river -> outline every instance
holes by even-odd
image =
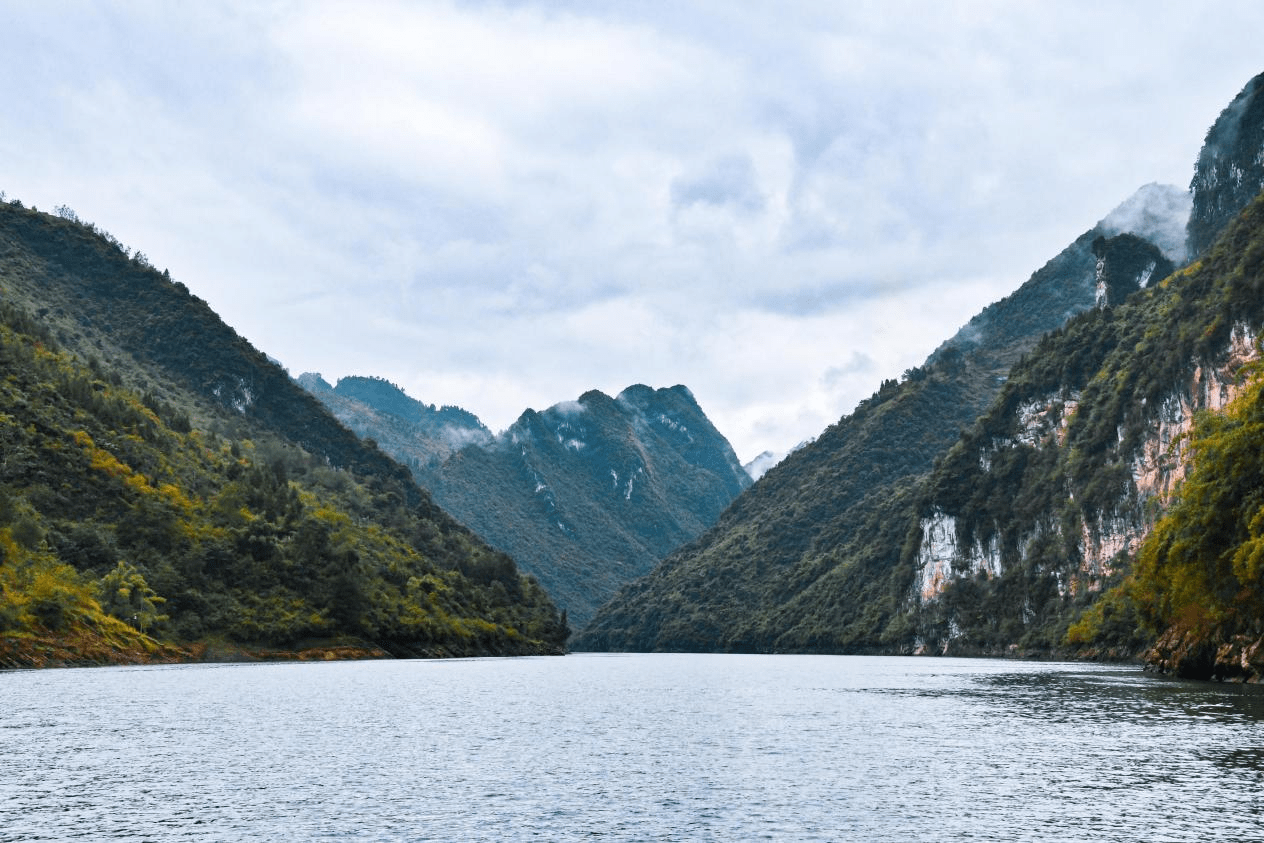
[[[1243,840],[1264,838],[1264,688],[1179,682],[1150,676],[1133,667],[954,659],[804,656],[578,654],[560,658],[491,659],[101,668],[0,672],[0,841],[69,840],[238,841],[347,840],[386,841],[746,841],[1130,841]]]

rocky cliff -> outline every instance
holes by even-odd
[[[1188,248],[1191,255],[1199,254],[1209,247],[1217,235],[1264,187],[1264,73],[1252,79],[1223,111],[1209,130],[1198,158],[1191,184],[1193,203],[1188,230]]]
[[[1189,469],[1188,436],[1199,413],[1220,411],[1241,393],[1240,371],[1259,356],[1258,334],[1264,307],[1237,311],[1225,331],[1215,327],[1226,314],[1200,297],[1182,330],[1169,321],[1182,295],[1209,281],[1203,273],[1218,271],[1200,266],[1170,279],[1162,289],[1111,318],[1087,320],[1037,348],[1043,363],[1018,366],[995,411],[983,417],[951,451],[928,480],[907,562],[914,575],[906,603],[917,620],[911,647],[914,652],[1000,654],[1027,649],[1057,650],[1073,617],[1130,569],[1132,559]],[[1100,367],[1088,379],[1073,378],[1050,389],[1042,380],[1052,362],[1065,360],[1072,348],[1092,343],[1089,332],[1110,334]],[[1159,358],[1153,351],[1159,340],[1176,347]],[[1141,640],[1112,642],[1137,648]]]

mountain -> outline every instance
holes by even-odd
[[[397,462],[359,439],[180,284],[65,207],[52,215],[0,202],[0,353],[5,361],[0,410],[0,661],[7,664],[195,657],[198,652],[322,649],[322,653],[439,654],[539,653],[560,651],[567,633],[555,607],[536,582],[441,510]]]
[[[487,444],[493,439],[492,434],[475,415],[458,407],[428,405],[409,397],[401,388],[381,378],[367,377],[344,377],[332,388],[319,374],[305,372],[296,379],[297,383],[317,398],[345,425],[363,439],[371,439],[384,451],[406,466],[416,469],[438,462],[468,444]]]
[[[1025,364],[1016,368],[1000,399],[942,460],[917,503],[918,524],[901,562],[916,571],[915,647],[997,653],[1009,647],[1080,647],[1084,652],[1120,656],[1141,653],[1158,668],[1194,678],[1264,676],[1264,647],[1257,634],[1263,607],[1249,599],[1260,590],[1247,568],[1228,561],[1248,552],[1260,483],[1254,455],[1264,450],[1264,438],[1249,423],[1259,406],[1259,331],[1264,318],[1264,209],[1257,195],[1264,184],[1264,104],[1262,76],[1254,78],[1214,123],[1198,159],[1187,239],[1197,261],[1118,307],[1105,307],[1047,338]]]
[[[1009,648],[1057,649],[1080,614],[1124,578],[1162,513],[1178,498],[1189,500],[1181,481],[1198,465],[1195,429],[1214,430],[1219,426],[1203,416],[1223,412],[1250,388],[1258,392],[1259,337],[1264,311],[1264,201],[1252,203],[1218,243],[1193,264],[1119,306],[1088,313],[1047,338],[1025,363],[1015,368],[1000,398],[939,463],[913,503],[918,519],[897,567],[912,573],[909,619],[916,649],[965,653],[1004,653]],[[1181,621],[1180,610],[1149,609],[1148,617],[1118,595],[1077,625],[1068,642],[1120,657],[1141,651],[1161,631]],[[1230,537],[1233,531],[1209,517],[1191,531]],[[1262,616],[1257,607],[1228,627],[1241,634]],[[1258,585],[1225,577],[1233,594]],[[1223,498],[1213,515],[1232,521]],[[1213,609],[1216,599],[1200,600],[1201,611]],[[1263,487],[1248,479],[1250,497]],[[1249,461],[1232,470],[1249,471]]]
[[[1257,201],[1243,212],[1239,179],[1196,178],[1192,201],[1149,186],[1079,239],[1010,297],[988,308],[898,384],[892,381],[798,454],[778,465],[733,504],[714,529],[620,592],[572,642],[577,649],[691,649],[996,654],[1068,652],[1117,656],[1137,653],[1162,636],[1148,658],[1156,665],[1191,675],[1264,674],[1264,641],[1259,641],[1252,548],[1259,525],[1251,459],[1227,481],[1188,462],[1204,441],[1246,443],[1236,453],[1264,451],[1264,441],[1248,438],[1259,389],[1241,384],[1258,352],[1264,213]],[[1255,137],[1257,77],[1226,112],[1208,136],[1222,149],[1225,137]],[[1172,212],[1192,207],[1187,243],[1191,250],[1220,234],[1215,220],[1242,217],[1189,267],[1163,279],[1180,252]],[[1227,528],[1221,551],[1235,561],[1207,572],[1208,557],[1190,555],[1191,536],[1207,536],[1215,512]],[[1187,472],[1215,491],[1216,507],[1189,505],[1174,486]],[[1247,173],[1264,147],[1251,141],[1217,164],[1229,173]],[[1161,515],[1174,498],[1185,519],[1178,528]],[[1198,415],[1229,410],[1223,425]],[[963,366],[977,388],[961,389]],[[1143,564],[1128,574],[1137,547]],[[1153,550],[1151,531],[1167,543]]]
[[[1197,160],[1191,186],[1193,206],[1188,227],[1188,246],[1190,254],[1197,255],[1209,247],[1217,235],[1264,187],[1264,73],[1253,78],[1222,112],[1209,130]]]
[[[830,601],[842,598],[832,583],[835,569],[853,570],[858,557],[879,566],[864,525],[902,496],[911,481],[929,471],[934,462],[996,397],[1011,367],[1034,347],[1040,336],[1096,305],[1103,280],[1120,279],[1111,286],[1114,296],[1124,295],[1128,276],[1136,290],[1144,274],[1172,267],[1158,248],[1132,233],[1117,233],[1120,225],[1133,225],[1143,234],[1172,229],[1171,215],[1188,211],[1179,189],[1151,185],[1142,190],[1067,247],[1008,297],[987,307],[899,382],[889,379],[854,411],[770,470],[724,514],[716,528],[668,558],[647,577],[621,591],[576,638],[575,647],[598,649],[776,650],[848,648],[869,628],[867,619],[848,632],[834,626],[838,615]],[[885,535],[881,540],[898,548],[904,537]],[[813,626],[828,616],[828,633]]]
[[[418,479],[444,508],[498,548],[510,554],[549,591],[573,623],[581,623],[622,584],[647,572],[660,557],[703,532],[751,481],[723,436],[714,428],[686,386],[656,389],[641,385],[631,386],[612,399],[597,390],[539,412],[527,409],[504,433],[483,439],[471,428],[461,429],[473,442],[441,459],[412,459],[415,446],[408,440],[383,436],[402,420],[398,413],[419,404],[376,383],[374,395],[363,395],[358,417],[320,391],[316,393],[347,424],[410,464]],[[342,379],[333,392],[348,395]],[[377,423],[364,423],[375,412]]]

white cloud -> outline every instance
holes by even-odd
[[[1248,2],[1030,5],[994,2],[847,4],[672,4],[436,3],[27,4],[6,6],[0,65],[0,189],[45,208],[65,202],[172,272],[259,346],[296,371],[384,375],[426,402],[463,405],[500,430],[529,405],[540,409],[595,387],[613,395],[630,383],[687,384],[742,456],[793,447],[921,358],[983,306],[1006,293],[1144,182],[1187,183],[1204,130],[1258,67],[1262,10]],[[1216,49],[1197,34],[1213,29]]]

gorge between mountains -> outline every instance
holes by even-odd
[[[1184,677],[1258,680],[1264,668],[1259,441],[1264,159],[1264,99],[1256,76],[1209,129],[1189,190],[1147,184],[911,368],[754,480],[687,387],[630,386],[612,397],[594,389],[491,432],[469,409],[422,403],[381,377],[292,376],[246,342],[181,283],[63,205],[50,215],[11,200],[0,205],[4,382],[0,479],[0,652],[8,666],[220,658],[541,654],[569,650],[925,654],[1139,659]]]
[[[0,842],[602,841],[846,843],[1258,840],[1264,824],[1264,68],[1257,65],[1264,4],[1252,3],[624,3],[215,0],[208,3],[6,4],[0,173]]]

